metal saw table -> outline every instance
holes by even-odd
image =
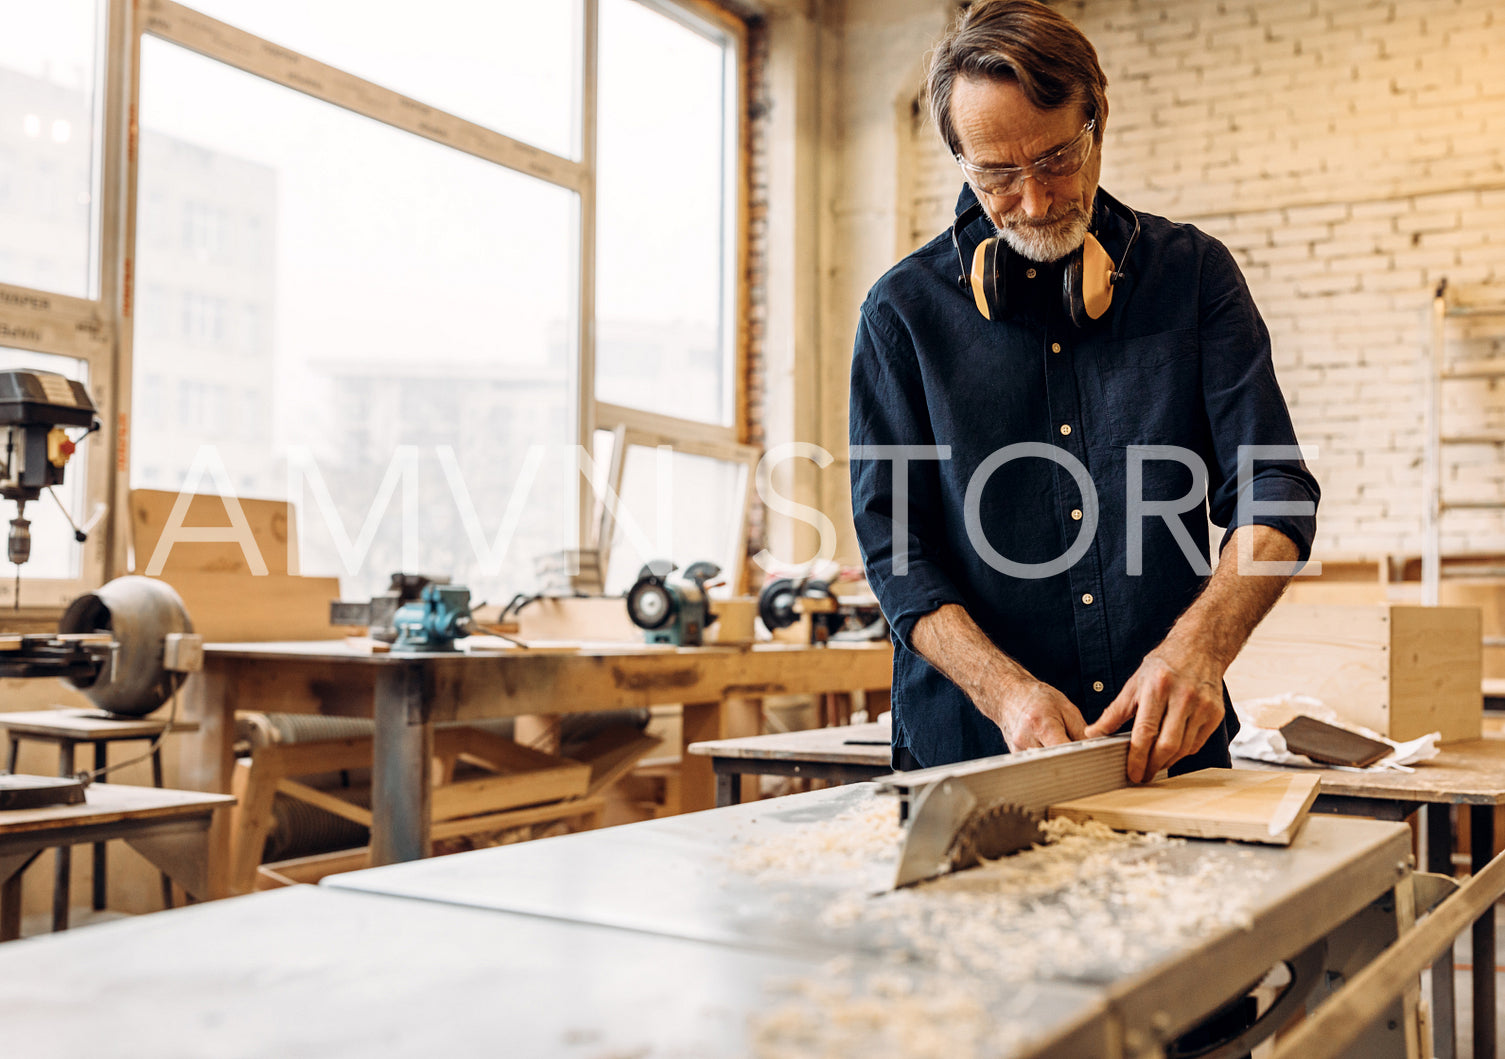
[[[742,869],[728,853],[752,838],[766,843],[870,806],[881,797],[869,783],[663,820],[330,877],[324,888],[413,899],[737,948],[889,962],[913,972],[915,990],[943,982],[957,971],[935,966],[933,950],[891,920],[829,915],[839,900],[878,889],[894,863],[872,863],[862,872],[770,881]],[[1327,939],[1325,972],[1351,973],[1411,925],[1409,830],[1397,823],[1315,816],[1289,848],[1203,842],[1168,846],[1159,856],[1191,875],[1217,865],[1242,875],[1250,912],[1243,921],[1190,940],[1145,936],[1139,951],[1120,962],[1108,957],[1028,982],[1029,986],[1080,998],[1042,1023],[1027,1005],[1025,1026],[1005,1025],[1025,1043],[1003,1055],[1119,1056],[1136,1054],[1177,1036],[1256,981],[1275,964]],[[1405,1055],[1405,1019],[1398,1010],[1395,1018],[1364,1039],[1354,1056]],[[1004,1023],[1021,1009],[998,1012]]]
[[[882,864],[771,883],[747,872],[732,855],[741,843],[794,840],[846,813],[894,807],[867,784],[334,877],[319,887],[295,887],[0,946],[0,1021],[8,1049],[38,1059],[85,1054],[107,1039],[111,1055],[152,1057],[365,1055],[720,1056],[927,1054],[924,1039],[871,1040],[874,1015],[908,1008],[922,1031],[939,1020],[971,1019],[979,1032],[970,1053],[1003,1059],[1115,1059],[1147,1055],[1263,974],[1275,962],[1327,938],[1325,967],[1350,972],[1406,925],[1410,894],[1406,828],[1382,821],[1312,818],[1291,848],[1256,848],[1220,843],[1166,844],[1151,854],[1193,874],[1218,864],[1237,867],[1232,898],[1248,898],[1248,918],[1191,938],[1147,937],[1132,958],[1085,961],[1072,973],[976,983],[977,1008],[937,1006],[959,974],[920,940],[881,923],[822,915],[833,896],[865,889]],[[790,998],[838,1025],[843,1046],[832,1052],[803,1047]],[[1405,1055],[1401,1034],[1381,1025],[1354,1056]]]

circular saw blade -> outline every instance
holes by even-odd
[[[958,829],[948,852],[949,862],[953,871],[966,869],[988,860],[994,860],[1031,847],[1043,840],[1042,824],[1045,814],[1011,803],[1003,802],[974,810]]]

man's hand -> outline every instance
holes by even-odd
[[[1255,563],[1283,564],[1294,569],[1298,547],[1279,531],[1261,524],[1239,527],[1223,549],[1219,565],[1197,599],[1177,621],[1163,642],[1149,653],[1101,717],[1085,730],[1087,737],[1112,734],[1131,717],[1135,718],[1126,770],[1131,782],[1149,782],[1158,772],[1201,748],[1223,719],[1222,676],[1250,634],[1284,590],[1292,571],[1264,574]],[[1248,563],[1249,575],[1241,573]]]
[[[1040,681],[991,643],[961,605],[947,604],[919,619],[911,636],[917,651],[966,693],[975,706],[999,728],[1010,750],[1057,745],[1082,738],[1087,728],[1080,710],[1056,689]]]
[[[1085,720],[1077,707],[1053,687],[1030,677],[1026,676],[996,694],[980,696],[976,704],[999,728],[1008,747],[1014,751],[1062,744],[1083,738],[1087,728]]]
[[[1204,653],[1177,650],[1164,643],[1144,660],[1100,718],[1084,730],[1087,737],[1114,734],[1131,716],[1134,720],[1126,769],[1128,778],[1135,783],[1149,782],[1158,772],[1200,749],[1222,721],[1225,711],[1222,690],[1223,667]]]

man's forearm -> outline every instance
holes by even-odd
[[[994,644],[978,626],[964,607],[956,604],[946,604],[919,618],[910,637],[916,649],[926,660],[960,688],[995,724],[1001,719],[989,711],[996,697],[988,692],[1032,677],[1028,672]]]
[[[918,652],[966,694],[977,709],[998,727],[1007,746],[1014,750],[1056,745],[1082,737],[1086,726],[1078,708],[1056,689],[1039,681],[988,638],[961,605],[947,604],[919,619],[910,638]]]
[[[1255,628],[1281,596],[1290,581],[1290,573],[1270,574],[1248,572],[1248,557],[1259,563],[1294,565],[1298,557],[1297,545],[1281,532],[1263,525],[1251,525],[1238,528],[1221,554],[1219,564],[1197,599],[1177,620],[1163,643],[1165,647],[1198,650],[1211,656],[1224,669],[1231,664]]]

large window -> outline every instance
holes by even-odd
[[[578,229],[577,194],[391,127],[150,37],[142,41],[136,271],[139,280],[134,372],[137,418],[132,486],[176,490],[196,467],[222,468],[240,495],[299,499],[303,572],[347,577],[352,591],[379,591],[392,571],[411,567],[463,576],[492,595],[531,576],[531,557],[571,539],[573,506],[564,490],[541,488],[526,472],[541,451],[551,477],[560,479],[571,444],[571,378],[576,358],[578,242],[560,236]],[[504,556],[495,546],[495,533],[512,498],[526,503]],[[489,529],[474,548],[476,522]]]
[[[98,213],[101,69],[99,55],[102,24],[100,0],[0,0],[0,283],[84,298],[98,294]]]
[[[105,134],[110,82],[104,47],[108,22],[104,0],[58,0],[46,3],[0,0],[0,369],[53,372],[84,383],[104,425],[110,422],[118,272],[108,265],[120,248],[117,210],[109,214],[113,226],[107,226],[104,200],[120,183],[119,151],[108,151]],[[110,526],[103,522],[111,490],[112,431],[90,435],[66,465],[63,484],[25,503],[23,518],[30,521],[31,559],[18,569],[7,565],[0,583],[0,606],[7,611],[57,607],[104,577]],[[0,536],[8,535],[18,504],[0,500]],[[87,543],[79,544],[70,521],[91,531]],[[68,430],[75,439],[83,436],[83,429]]]
[[[584,442],[596,427],[646,429],[673,453],[682,497],[713,491],[740,499],[746,472],[699,463],[734,446],[737,81],[739,39],[735,23],[643,0],[510,0],[494,4],[436,3],[417,19],[409,3],[145,1],[139,52],[139,140],[134,201],[131,486],[287,498],[298,503],[303,573],[339,574],[349,595],[378,591],[396,569],[451,575],[488,600],[531,589],[536,556],[598,543]],[[742,505],[718,501],[699,515],[725,525],[692,532],[734,563]],[[635,454],[626,484],[643,524],[656,527],[684,502],[643,490]]]
[[[628,529],[597,517],[591,443],[598,430],[627,439],[609,477],[642,527],[686,526],[684,563],[713,553],[737,565],[749,450],[738,444],[736,314],[742,26],[705,0],[435,0],[418,8],[403,0],[0,0],[0,368],[51,368],[86,382],[105,428],[90,438],[58,495],[78,523],[103,522],[80,549],[49,497],[28,506],[35,542],[23,603],[52,607],[128,567],[127,490],[137,487],[290,499],[298,505],[303,573],[338,574],[351,595],[380,589],[395,569],[449,575],[494,600],[534,587],[534,560],[546,552],[620,544],[619,561],[637,561]],[[647,488],[643,460],[666,451],[676,489]]]
[[[734,229],[732,182],[736,143],[732,105],[736,99],[734,58],[712,32],[690,26],[632,0],[602,0],[599,122],[596,395],[603,401],[731,427],[734,395],[728,350],[733,319],[733,262],[725,251]]]

